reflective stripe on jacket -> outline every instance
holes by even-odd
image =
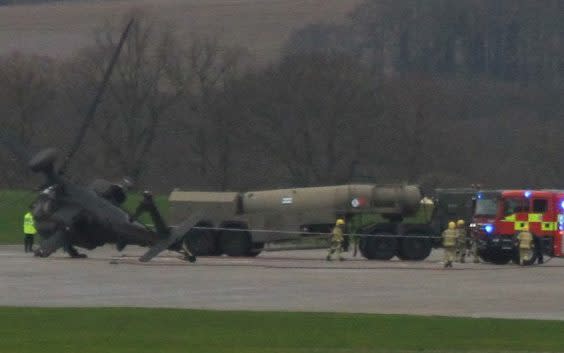
[[[442,234],[443,242],[443,246],[446,247],[452,247],[456,246],[456,242],[458,238],[459,232],[455,229],[446,229]]]
[[[517,238],[519,241],[519,248],[522,249],[531,249],[533,244],[533,237],[531,233],[527,232],[522,232],[518,234]]]
[[[344,235],[343,231],[340,226],[335,226],[332,233],[332,241],[341,242],[345,241],[344,240]]]

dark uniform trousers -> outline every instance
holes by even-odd
[[[33,251],[34,235],[30,234],[25,234],[24,241],[24,247],[26,254],[27,252],[31,252]]]
[[[534,242],[534,251],[536,252],[537,258],[539,264],[543,264],[544,263],[543,250],[543,243],[541,238],[537,236],[534,236],[533,240]]]

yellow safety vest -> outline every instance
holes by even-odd
[[[34,235],[38,232],[37,231],[35,227],[33,218],[32,214],[29,212],[25,214],[24,219],[23,228],[24,234],[29,234]]]
[[[452,247],[456,246],[457,238],[458,240],[459,232],[455,229],[447,229],[442,233],[443,241],[443,246],[446,247]]]
[[[520,249],[530,249],[532,248],[533,238],[531,234],[531,233],[526,232],[522,232],[518,234],[519,246]]]
[[[342,230],[339,226],[335,226],[332,233],[332,239],[330,239],[334,242],[343,242],[344,240],[344,235]]]

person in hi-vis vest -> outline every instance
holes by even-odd
[[[444,230],[442,234],[442,243],[444,250],[444,268],[452,267],[452,264],[456,257],[456,250],[457,240],[460,232],[456,229],[456,223],[452,221],[448,223],[448,229]]]
[[[23,223],[24,241],[24,248],[25,252],[33,252],[34,237],[37,233],[34,222],[33,216],[29,210],[25,215]]]

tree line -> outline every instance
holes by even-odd
[[[177,186],[197,190],[242,190],[276,187],[323,185],[350,182],[412,182],[431,188],[438,186],[466,186],[474,182],[493,187],[563,187],[560,158],[564,143],[559,133],[563,125],[562,112],[561,12],[556,11],[563,1],[408,0],[399,2],[382,0],[363,2],[345,25],[313,24],[293,34],[277,61],[258,67],[244,48],[233,47],[215,37],[178,38],[173,28],[162,26],[146,14],[140,14],[123,51],[99,110],[68,175],[86,183],[95,176],[115,180],[129,175],[142,187],[166,192]],[[0,57],[0,127],[36,150],[42,146],[57,146],[64,152],[76,134],[117,41],[120,22],[101,26],[91,45],[70,59],[60,60],[18,53]],[[39,183],[4,149],[0,153],[0,182],[2,187],[25,187]]]
[[[405,0],[372,0],[363,2],[352,14],[350,23],[343,25],[311,24],[295,34],[288,47],[294,51],[328,50],[350,52],[362,57],[381,73],[392,72],[401,75],[417,72],[432,75],[470,77],[483,76],[493,79],[519,82],[524,85],[531,84],[542,84],[546,86],[561,86],[563,78],[564,53],[562,12],[564,14],[564,0]]]

